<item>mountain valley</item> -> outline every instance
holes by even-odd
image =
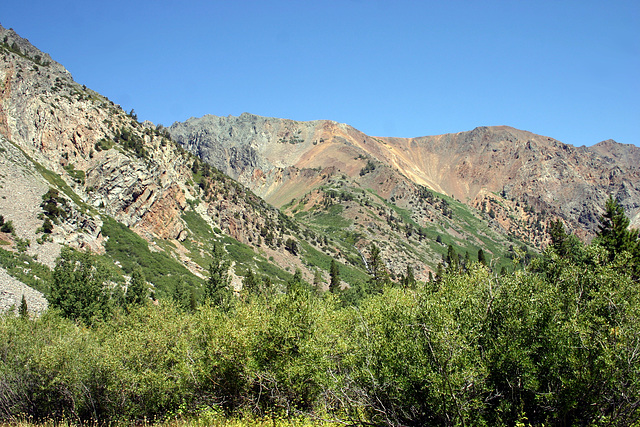
[[[302,122],[243,114],[238,117],[207,116],[166,127],[138,121],[134,111],[127,113],[104,96],[74,81],[66,68],[12,31],[0,28],[0,215],[13,226],[0,234],[3,272],[47,295],[47,276],[64,246],[90,251],[111,267],[115,280],[126,284],[139,266],[158,297],[168,297],[186,289],[200,298],[202,282],[207,279],[212,245],[221,244],[232,263],[232,284],[238,292],[246,275],[255,273],[272,281],[275,292],[299,270],[305,280],[323,290],[328,287],[332,259],[338,262],[345,288],[367,281],[371,243],[377,245],[392,279],[399,282],[410,270],[423,282],[436,272],[452,247],[462,260],[476,260],[482,250],[495,270],[510,269],[549,244],[548,222],[561,219],[573,233],[591,240],[609,194],[618,199],[636,227],[640,225],[640,148],[607,141],[588,147],[574,147],[546,137],[508,127],[480,127],[468,132],[406,139],[368,136],[350,126],[326,120]],[[3,288],[3,299],[17,302],[20,297]],[[29,300],[30,308],[43,305]]]

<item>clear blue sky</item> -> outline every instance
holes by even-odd
[[[640,1],[540,1],[515,0],[509,1],[320,1],[94,1],[44,1],[24,0],[5,2],[0,13],[0,24],[13,29],[70,70],[76,81],[102,93],[128,111],[133,108],[141,119],[166,125],[207,114],[236,116],[243,112],[300,120],[329,119],[350,124],[370,135],[411,137],[469,130],[480,125],[508,125],[555,138],[574,145],[591,145],[609,137],[619,142],[640,145]]]

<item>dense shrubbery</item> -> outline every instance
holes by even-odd
[[[460,270],[450,269],[435,281],[413,287],[395,287],[383,279],[381,289],[363,294],[357,305],[344,306],[339,293],[328,292],[320,297],[299,283],[291,282],[283,294],[243,294],[226,305],[211,299],[194,311],[181,309],[168,301],[134,307],[86,327],[51,312],[34,321],[7,316],[0,318],[0,416],[7,421],[22,416],[109,420],[134,420],[193,415],[214,410],[230,414],[240,411],[325,414],[351,422],[396,425],[513,425],[517,423],[569,425],[600,424],[631,425],[640,419],[640,295],[635,275],[638,246],[637,234],[624,234],[624,246],[617,246],[612,224],[606,225],[599,239],[586,247],[557,227],[553,245],[527,268],[501,277],[479,262]],[[227,283],[223,273],[212,282],[212,296]]]

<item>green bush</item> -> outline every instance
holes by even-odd
[[[14,231],[14,227],[12,221],[5,221],[0,228],[0,232],[1,231],[5,233],[13,233]]]

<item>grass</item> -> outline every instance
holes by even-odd
[[[210,263],[208,255],[212,248],[212,241],[215,240],[215,235],[210,225],[195,211],[190,210],[183,213],[182,218],[186,223],[191,234],[189,238],[182,242],[183,246],[189,250],[189,257],[201,267],[207,269]]]
[[[222,240],[225,245],[225,248],[229,256],[236,264],[236,274],[243,275],[248,268],[253,268],[255,273],[270,277],[272,280],[284,282],[288,281],[292,275],[286,272],[256,252],[249,246],[238,241],[226,235]]]
[[[12,276],[23,283],[47,295],[49,288],[48,284],[51,277],[51,270],[45,265],[38,262],[31,256],[24,253],[17,253],[0,248],[0,265]]]
[[[304,251],[304,258],[307,264],[321,269],[328,272],[330,268],[332,257],[319,251],[306,242],[304,241],[299,241]],[[349,284],[353,284],[366,281],[368,279],[368,275],[362,270],[340,263],[339,264],[340,274],[341,280]]]
[[[309,216],[312,223],[321,228],[326,232],[329,233],[341,230],[349,227],[353,222],[341,216],[341,214],[344,210],[344,206],[337,204],[333,204],[326,212],[322,212],[315,215]]]
[[[158,296],[164,296],[174,288],[177,281],[182,278],[188,283],[201,284],[201,279],[194,275],[179,262],[164,252],[150,252],[148,242],[124,225],[109,217],[105,217],[102,232],[108,239],[105,245],[106,252],[114,261],[118,261],[126,273],[130,274],[137,266],[141,267],[146,279],[154,284],[158,291]]]
[[[185,212],[182,216],[182,218],[187,224],[190,232],[197,236],[199,240],[210,239],[214,237],[213,231],[210,225],[196,212],[191,210]]]

